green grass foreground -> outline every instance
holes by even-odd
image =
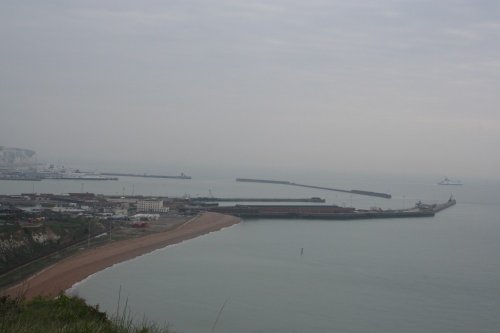
[[[21,298],[13,299],[7,296],[0,297],[0,333],[25,333],[47,332],[68,333],[79,333],[83,332],[87,333],[167,333],[172,332],[165,328],[160,328],[154,325],[146,323],[138,326],[134,324],[128,315],[124,314],[111,319],[104,313],[99,310],[98,306],[88,306],[83,299],[71,296],[62,295],[54,299],[40,297],[27,301]]]

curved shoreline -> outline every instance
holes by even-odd
[[[41,295],[46,296],[55,296],[71,287],[76,283],[99,271],[118,263],[126,261],[169,245],[176,244],[189,239],[239,223],[240,219],[236,217],[217,213],[204,213],[184,223],[174,229],[141,237],[108,244],[74,255],[46,268],[16,285],[6,290],[6,294],[13,296],[22,295],[28,299]]]

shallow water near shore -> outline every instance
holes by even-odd
[[[74,292],[111,313],[117,310],[120,285],[122,304],[127,298],[129,307],[136,318],[144,316],[161,324],[168,321],[177,332],[210,332],[221,308],[225,304],[216,326],[215,332],[489,332],[497,332],[500,325],[498,310],[500,306],[500,195],[498,183],[474,183],[451,189],[417,181],[388,184],[396,198],[382,202],[393,209],[412,204],[414,199],[445,201],[452,190],[458,201],[457,205],[431,218],[342,221],[282,220],[253,220],[170,247],[100,272],[75,287]],[[271,186],[253,185],[238,195],[254,195],[257,188],[285,196],[301,195],[324,196],[325,192],[279,189]],[[371,205],[383,199],[359,198],[329,193],[328,201],[343,201],[358,207]]]

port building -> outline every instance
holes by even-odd
[[[137,203],[137,211],[140,212],[149,212],[162,213],[166,213],[169,211],[169,207],[165,207],[164,204],[163,200],[159,199],[150,199],[146,200],[138,200]]]

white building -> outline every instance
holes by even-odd
[[[163,202],[163,200],[149,199],[151,200],[141,200],[137,201],[137,211],[140,212],[150,212],[165,213],[169,211],[169,207],[164,207]]]

